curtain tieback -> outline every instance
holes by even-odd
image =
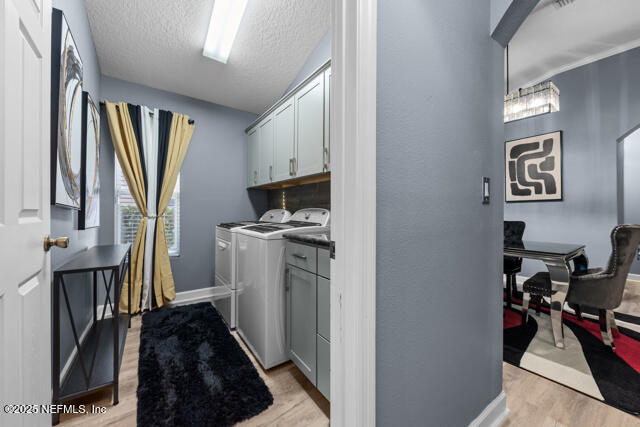
[[[145,215],[144,217],[148,218],[149,219],[156,219],[160,217],[164,217],[166,214],[167,213],[160,215]]]

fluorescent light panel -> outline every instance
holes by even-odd
[[[248,0],[215,0],[203,51],[202,55],[226,64],[242,18]]]

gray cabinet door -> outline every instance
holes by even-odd
[[[329,67],[324,73],[324,89],[325,93],[324,98],[324,149],[323,153],[324,167],[324,171],[329,173],[330,169],[330,149],[329,151],[330,143],[330,86],[331,68]]]
[[[259,143],[259,156],[258,179],[258,185],[266,184],[271,182],[273,177],[273,160],[274,138],[273,116],[271,114],[261,122],[258,126],[260,134]]]
[[[316,388],[330,401],[330,343],[321,336],[317,334],[317,379]]]
[[[273,178],[274,182],[290,179],[293,175],[292,162],[295,152],[295,132],[294,109],[293,97],[284,102],[274,113],[274,155]]]
[[[323,172],[324,128],[324,75],[320,74],[312,80],[295,95],[296,146],[296,152],[294,168],[297,178]]]
[[[288,328],[289,355],[291,359],[313,384],[316,385],[316,275],[288,264],[288,300],[287,304],[289,314],[287,318]]]
[[[318,276],[317,279],[317,333],[323,337],[328,341],[330,341],[330,281],[322,277]]]
[[[259,135],[258,128],[256,127],[248,131],[247,140],[247,187],[254,187],[258,182],[259,152]]]

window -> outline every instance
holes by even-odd
[[[133,245],[141,217],[120,167],[119,163],[116,158],[115,165],[115,239],[116,243],[130,243]],[[165,213],[164,219],[168,250],[170,256],[178,256],[180,252],[180,176],[179,174],[173,194]]]

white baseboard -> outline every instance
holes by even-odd
[[[176,298],[172,301],[171,301],[166,304],[170,307],[185,305],[201,302],[205,302],[207,301],[212,302],[217,299],[229,295],[227,289],[221,286],[215,286],[176,293]]]
[[[628,280],[639,281],[640,281],[640,274],[628,274]]]
[[[469,427],[496,427],[500,426],[507,416],[509,411],[506,405],[506,394],[502,390],[499,395],[469,424]]]
[[[72,362],[76,356],[78,351],[74,341],[74,345],[73,349],[60,373],[60,384],[63,384],[64,380],[65,379],[70,368],[71,368]],[[93,323],[91,319],[87,324],[80,337],[79,338],[80,345],[84,344],[87,335],[91,329]]]
[[[201,302],[212,302],[215,300],[229,295],[227,289],[221,286],[211,286],[194,290],[180,292],[176,293],[176,298],[165,305],[171,307],[186,305]],[[105,312],[105,318],[111,317],[111,311],[108,305]],[[97,311],[99,317],[100,317],[103,309],[103,305],[99,305]]]

